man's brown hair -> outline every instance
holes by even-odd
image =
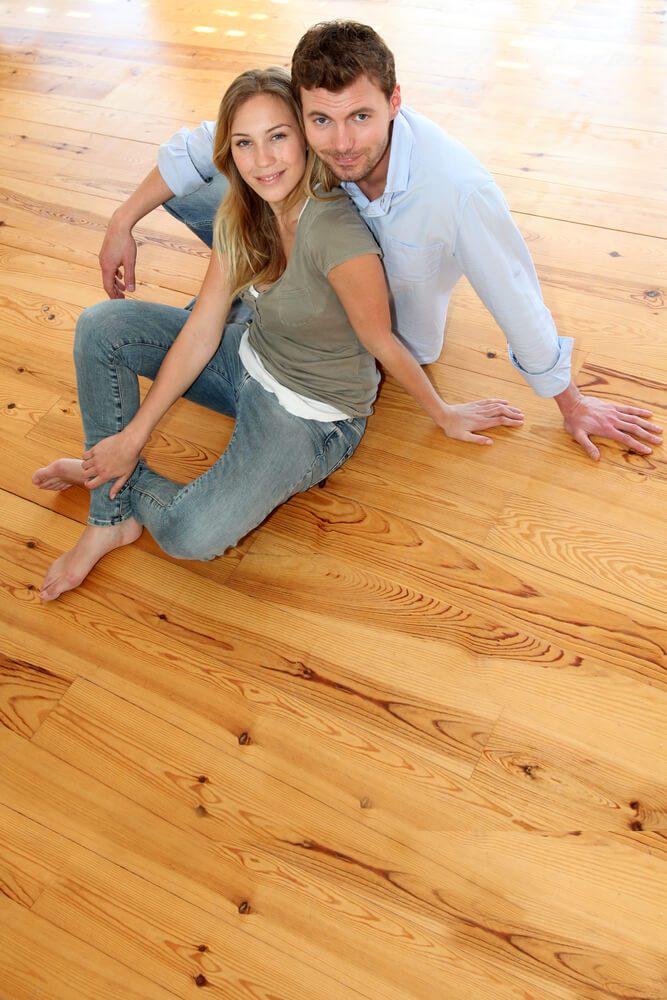
[[[366,76],[381,89],[387,98],[391,97],[396,85],[394,57],[382,38],[369,26],[349,20],[334,20],[317,24],[310,28],[300,40],[294,52],[291,71],[294,89],[298,98],[301,88],[308,90],[322,88],[336,93],[349,86],[362,75]]]

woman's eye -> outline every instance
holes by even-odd
[[[249,146],[249,140],[244,139],[240,139],[236,144],[238,149],[239,148],[245,148],[248,144]]]
[[[285,138],[285,134],[283,133],[277,133],[272,136],[272,139],[281,139]]]

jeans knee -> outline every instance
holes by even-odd
[[[95,349],[99,349],[108,340],[113,338],[122,321],[119,308],[123,303],[115,301],[105,301],[86,308],[78,318],[75,331],[74,346],[74,362],[78,364]]]
[[[209,561],[221,555],[237,543],[238,537],[228,534],[226,538],[220,531],[216,531],[214,536],[203,526],[196,523],[187,525],[180,524],[174,519],[171,524],[167,523],[162,525],[160,535],[156,539],[161,548],[169,555],[177,559],[195,561]]]

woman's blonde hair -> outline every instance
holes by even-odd
[[[267,94],[281,98],[292,112],[303,134],[303,121],[301,111],[293,92],[289,73],[281,67],[270,67],[265,70],[248,70],[237,77],[224,94],[217,118],[213,158],[216,168],[228,178],[229,186],[217,212],[214,224],[214,250],[226,255],[233,296],[252,283],[270,284],[277,280],[285,269],[286,261],[274,213],[269,204],[265,201],[244,182],[233,160],[231,136],[234,118],[243,104],[252,97]],[[312,175],[316,167],[315,158],[309,153],[304,177],[291,194],[286,208],[296,204],[312,192]]]

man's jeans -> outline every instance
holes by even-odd
[[[367,422],[362,418],[332,422],[307,420],[288,413],[271,393],[249,376],[238,355],[238,344],[246,326],[228,323],[216,354],[186,393],[186,398],[236,419],[235,432],[224,454],[206,473],[184,486],[155,473],[141,460],[129,480],[114,500],[109,499],[110,482],[92,492],[89,524],[112,525],[132,516],[145,525],[164,551],[178,558],[204,560],[221,554],[261,522],[276,506],[327,477],[356,450]],[[86,449],[123,429],[136,413],[139,403],[138,375],[154,379],[167,351],[190,314],[184,309],[128,300],[107,301],[86,309],[78,321],[75,342],[75,358]]]

